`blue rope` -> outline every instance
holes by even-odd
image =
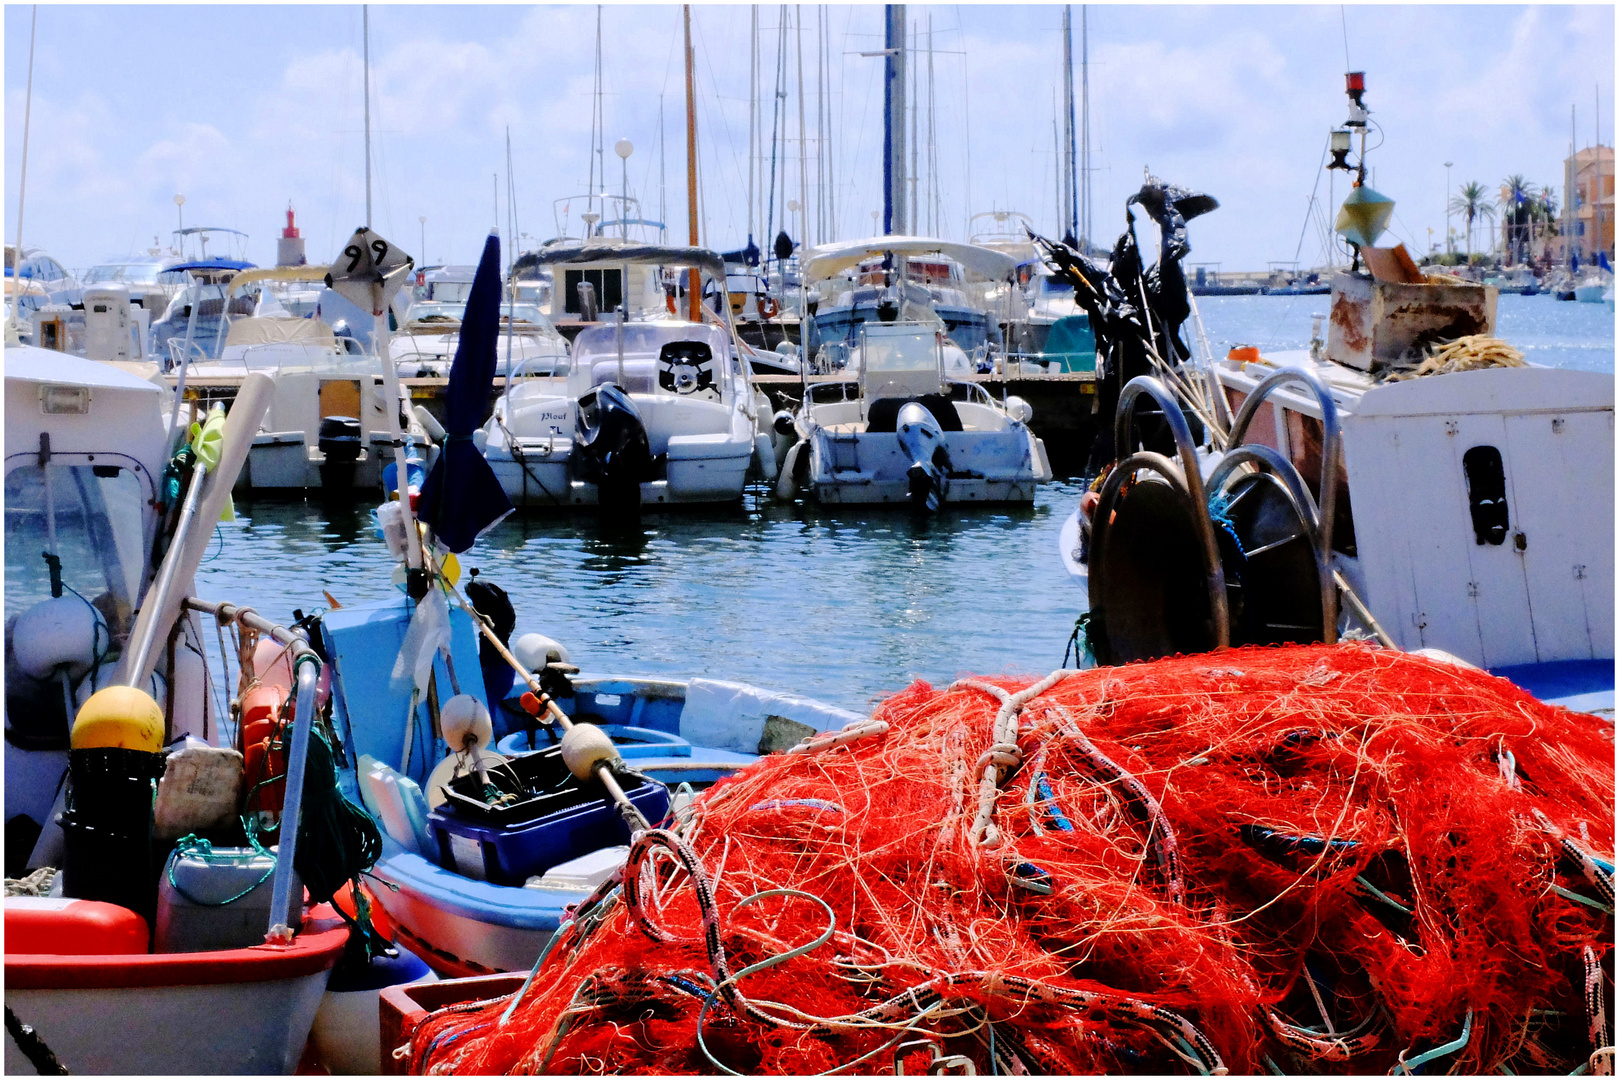
[[[1054,793],[1047,780],[1044,772],[1036,774],[1035,781],[1042,801],[1046,806],[1051,816],[1055,828],[1061,831],[1074,831],[1074,826],[1064,815],[1056,803]]]

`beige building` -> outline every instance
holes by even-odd
[[[1598,252],[1606,252],[1611,264],[1615,257],[1615,160],[1613,147],[1597,146],[1580,150],[1565,162],[1565,207],[1558,217],[1559,231],[1567,228],[1572,236],[1554,238],[1550,247],[1553,260],[1566,264],[1571,241],[1582,265],[1596,261]]]

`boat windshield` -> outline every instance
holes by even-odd
[[[464,302],[421,301],[411,305],[406,316],[407,324],[441,325],[458,324],[464,319],[466,306]],[[552,330],[552,324],[536,304],[530,303],[502,304],[500,317],[502,324],[511,322],[515,328],[524,327],[531,329]]]
[[[619,324],[599,323],[581,332],[574,341],[570,391],[576,395],[605,382],[615,382],[628,392],[648,394],[658,392],[728,400],[732,366],[729,337],[719,328],[706,325],[655,322]],[[620,373],[619,332],[623,334],[623,365]]]
[[[86,272],[82,279],[82,284],[116,283],[138,285],[182,285],[190,282],[190,275],[184,271],[163,271],[159,263],[143,262],[111,263],[99,265]]]
[[[19,466],[6,474],[4,487],[5,539],[5,614],[7,620],[52,596],[51,560],[60,560],[61,585],[92,603],[106,619],[115,636],[127,632],[143,564],[143,484],[133,472],[115,465],[69,465]]]
[[[936,372],[939,367],[939,335],[935,330],[904,326],[874,326],[866,324],[861,341],[864,369],[869,372],[927,371]]]

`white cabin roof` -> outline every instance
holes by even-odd
[[[5,379],[60,385],[82,385],[92,387],[162,393],[157,385],[120,369],[101,362],[89,360],[58,351],[24,345],[5,348]]]
[[[1004,253],[976,245],[925,237],[905,236],[885,236],[826,245],[813,249],[805,265],[804,273],[806,280],[821,280],[857,266],[864,259],[890,252],[900,255],[916,255],[939,254],[956,262],[965,270],[988,280],[1002,280],[1011,275],[1016,266],[1016,260]]]

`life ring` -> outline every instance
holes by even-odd
[[[767,295],[760,295],[757,302],[760,317],[766,320],[775,319],[780,313],[780,308],[775,299]]]

